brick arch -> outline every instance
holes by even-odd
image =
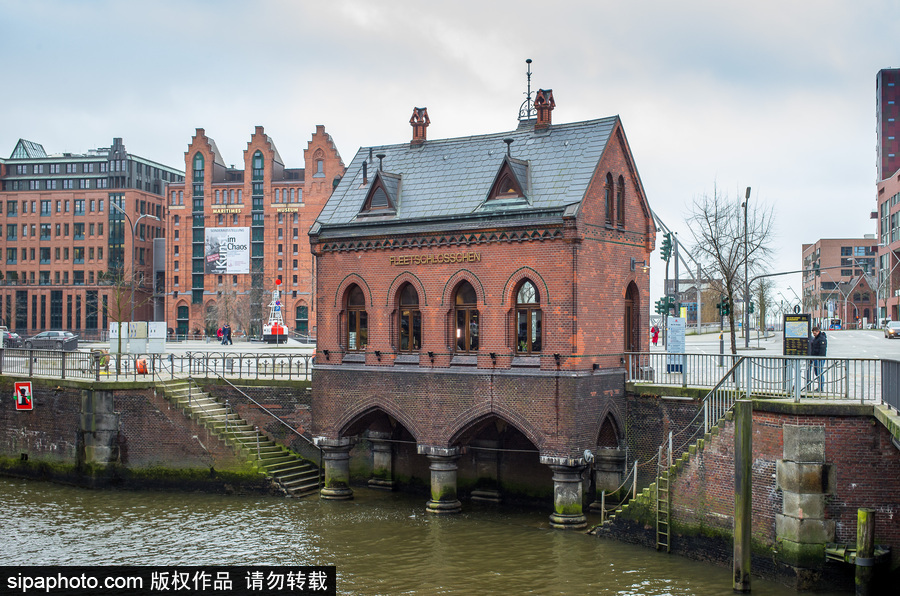
[[[441,300],[441,305],[448,304],[452,304],[452,292],[461,281],[465,280],[472,284],[478,294],[482,304],[487,305],[486,293],[482,284],[478,276],[471,271],[466,269],[460,269],[450,277],[443,288]]]
[[[343,437],[343,433],[357,420],[375,411],[379,410],[398,421],[413,437],[418,444],[422,431],[414,419],[409,417],[405,412],[397,407],[390,399],[379,397],[373,397],[357,403],[351,408],[345,411],[335,424],[339,437]]]
[[[386,298],[385,306],[391,306],[392,302],[395,302],[397,298],[397,293],[402,285],[407,282],[412,283],[421,298],[421,306],[427,306],[427,297],[424,285],[420,278],[410,271],[403,271],[394,278],[389,287]]]
[[[515,306],[515,301],[514,290],[522,280],[527,278],[537,285],[541,291],[540,298],[540,302],[541,306],[550,304],[549,290],[545,281],[539,272],[529,266],[524,266],[512,273],[505,284],[502,296],[505,303]]]
[[[609,419],[616,431],[616,438],[619,446],[623,443],[624,437],[624,424],[621,416],[614,404],[607,403],[606,407],[598,418],[594,436],[598,444],[605,424]]]
[[[492,416],[500,418],[521,432],[540,452],[543,445],[542,435],[535,430],[525,417],[514,411],[496,404],[483,403],[465,411],[447,426],[447,447],[451,446],[460,439],[461,435],[472,426],[479,423]]]
[[[350,284],[355,283],[365,290],[364,291],[367,295],[367,304],[374,305],[371,289],[365,279],[356,273],[350,273],[341,280],[337,287],[334,298],[334,308],[338,308],[342,298]]]

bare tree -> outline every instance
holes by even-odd
[[[98,302],[96,314],[100,315],[103,308],[106,307],[110,327],[115,323],[118,327],[118,342],[117,351],[119,355],[116,359],[116,370],[118,375],[121,371],[121,359],[123,338],[127,333],[127,323],[134,320],[134,310],[150,302],[153,298],[143,291],[139,294],[133,294],[134,286],[143,288],[143,277],[140,273],[136,274],[133,287],[131,275],[115,272],[109,272],[102,277],[101,284],[109,287],[108,296],[108,301],[104,306]],[[122,328],[122,323],[126,324],[124,334]]]
[[[746,239],[744,216],[745,210],[740,200],[731,199],[714,186],[713,196],[703,195],[694,198],[691,212],[686,220],[695,241],[695,252],[713,277],[721,280],[721,291],[733,306],[736,297],[740,296],[743,282],[745,241],[748,267],[751,272],[761,269],[771,253],[771,235],[774,218],[774,208],[754,202],[747,205]],[[731,353],[736,354],[735,311],[731,308],[728,317],[730,327]]]
[[[763,327],[763,331],[766,331],[766,322],[769,311],[772,304],[772,300],[773,282],[767,278],[761,278],[755,284],[753,290],[758,306],[758,317]]]

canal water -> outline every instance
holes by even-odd
[[[260,496],[224,496],[195,493],[96,491],[34,481],[0,478],[0,519],[4,565],[336,565],[338,574],[338,593],[350,595],[525,595],[731,595],[731,570],[575,532],[551,531],[545,511],[467,504],[464,513],[447,518],[425,514],[423,498],[356,488],[353,501],[333,502]],[[753,593],[777,596],[796,594],[791,589],[753,578]]]

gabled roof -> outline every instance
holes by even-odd
[[[505,139],[512,139],[509,163],[519,181],[528,180],[523,188],[528,194],[528,208],[540,210],[561,210],[582,201],[600,158],[607,145],[619,117],[614,116],[598,120],[555,125],[547,129],[535,131],[532,122],[524,123],[515,131],[485,135],[426,141],[423,145],[412,146],[408,143],[360,149],[317,219],[318,227],[338,226],[353,222],[363,207],[372,179],[363,184],[363,163],[371,153],[384,154],[383,169],[402,176],[402,185],[395,203],[397,210],[393,220],[398,222],[428,217],[451,217],[476,214],[484,203],[507,154]],[[368,163],[369,172],[375,164]]]
[[[23,139],[19,139],[9,159],[19,159],[42,158],[48,157],[44,149],[41,144],[36,143]]]

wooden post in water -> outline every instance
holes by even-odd
[[[735,425],[734,444],[734,485],[735,495],[734,520],[733,588],[734,592],[750,592],[751,544],[751,524],[752,438],[752,402],[748,400],[737,400],[734,405],[734,421]]]
[[[870,592],[874,562],[874,544],[875,510],[861,507],[858,511],[857,536],[856,571],[855,578],[856,596],[868,596]]]

